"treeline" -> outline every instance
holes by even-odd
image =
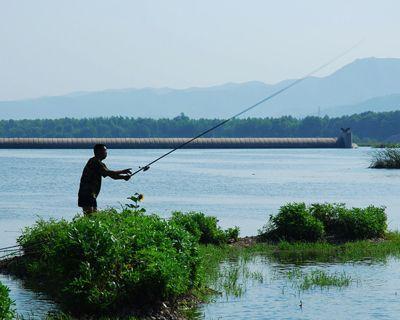
[[[0,137],[191,137],[203,131],[220,122],[220,119],[191,119],[182,114],[172,119],[130,118],[126,117],[96,118],[75,119],[71,118],[56,119],[18,120],[0,120]],[[206,136],[210,137],[333,137],[338,135],[342,127],[351,127],[357,141],[383,141],[392,136],[400,133],[400,111],[378,113],[370,112],[334,118],[310,116],[302,119],[286,116],[278,118],[256,118],[234,119]]]

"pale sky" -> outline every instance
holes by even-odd
[[[209,86],[229,82],[262,81],[268,83],[275,83],[288,78],[298,78],[350,47],[361,39],[365,40],[360,46],[318,75],[325,75],[358,58],[367,57],[400,57],[400,0],[274,0],[160,0],[156,1],[114,0],[0,0],[0,100],[5,100],[64,94],[76,91],[88,91],[108,89],[154,87],[184,88],[194,86]]]

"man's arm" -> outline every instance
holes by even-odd
[[[124,180],[128,181],[131,178],[132,174],[131,168],[122,170],[115,171],[108,169],[106,165],[104,163],[100,163],[99,170],[100,170],[100,174],[104,177],[110,177],[115,180]]]
[[[130,172],[130,169],[127,169],[125,170],[114,171],[110,170],[106,170],[105,175],[110,177],[111,178],[115,180],[123,180],[128,181],[131,177]]]
[[[117,174],[132,174],[132,168],[129,168],[127,169],[115,171],[113,171]]]

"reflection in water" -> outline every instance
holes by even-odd
[[[43,319],[43,315],[48,313],[49,311],[56,310],[56,305],[52,302],[50,298],[38,292],[36,292],[27,288],[22,281],[14,277],[7,275],[0,274],[0,282],[2,283],[11,289],[10,298],[15,302],[15,306],[18,312],[18,314],[28,319]]]

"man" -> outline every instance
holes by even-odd
[[[131,169],[127,169],[116,171],[109,170],[106,165],[102,162],[107,156],[107,149],[105,145],[101,144],[96,144],[93,149],[94,153],[94,157],[89,160],[84,168],[80,182],[80,186],[78,194],[78,206],[82,207],[84,214],[90,214],[97,211],[97,203],[96,199],[101,189],[101,185],[102,177],[110,177],[116,180],[122,179],[128,181],[131,177]]]

